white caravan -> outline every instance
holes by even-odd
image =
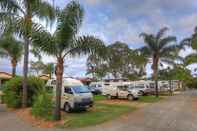
[[[74,109],[85,109],[93,106],[93,96],[89,89],[85,86],[83,85],[81,81],[71,78],[63,78],[62,90],[61,99],[61,108],[65,110],[63,111],[69,112]],[[56,87],[56,80],[54,79],[52,79],[47,82],[47,86],[52,88],[55,97]]]
[[[108,99],[117,98],[125,98],[131,101],[132,100],[138,99],[139,97],[138,91],[134,89],[130,89],[129,86],[129,84],[128,83],[120,82],[108,82],[110,83],[105,83],[105,87],[103,91],[103,95],[106,95]]]

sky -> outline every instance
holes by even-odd
[[[97,37],[101,39],[108,45],[113,43],[116,41],[121,41],[127,43],[129,47],[135,49],[144,46],[142,38],[139,37],[139,34],[143,32],[152,33],[156,33],[159,29],[163,27],[167,27],[170,29],[168,33],[170,35],[177,36],[178,42],[185,38],[190,36],[193,32],[195,26],[197,26],[197,4],[196,0],[79,0],[85,11],[84,21],[79,34],[82,35],[92,35]],[[85,76],[86,68],[86,56],[82,56],[79,58],[66,58],[65,63],[66,67],[65,70],[65,74],[69,76]],[[0,63],[0,71],[6,71],[11,72],[11,69],[9,65],[9,61],[7,59],[3,59],[3,62]],[[63,9],[70,0],[55,0],[55,5]],[[180,53],[183,57],[194,51],[190,49],[185,50]],[[47,56],[43,56],[43,61],[47,63],[48,62],[52,62],[55,60]],[[20,62],[17,69],[18,74],[22,72],[22,62]],[[149,65],[147,68],[147,73],[150,74],[152,73]],[[197,66],[197,65],[193,65],[189,67],[192,69]],[[30,60],[35,59],[31,54]],[[49,0],[50,2],[53,0]]]

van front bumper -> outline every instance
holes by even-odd
[[[92,107],[94,103],[92,102],[94,101],[90,101],[86,102],[75,102],[74,105],[75,110],[76,109],[85,108]]]

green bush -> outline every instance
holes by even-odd
[[[8,107],[15,108],[20,108],[22,104],[22,77],[15,77],[5,83],[3,87],[3,100],[7,105]],[[28,80],[28,86],[27,84],[28,92],[28,102],[27,100],[28,106],[32,106],[33,101],[33,97],[36,93],[37,91],[41,89],[45,86],[43,81],[36,77],[29,77]]]
[[[52,94],[46,91],[39,91],[37,95],[35,97],[34,102],[32,108],[32,114],[36,117],[43,118],[47,120],[52,120],[53,116],[52,118],[53,105],[52,98]]]

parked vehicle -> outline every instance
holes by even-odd
[[[91,92],[90,91],[87,86],[84,86],[81,82],[81,81],[75,79],[69,78],[64,78],[63,81],[62,91],[61,98],[61,108],[65,110],[63,111],[69,112],[74,109],[85,109],[93,106],[93,96]],[[52,87],[53,92],[55,95],[56,89],[56,80],[54,79],[52,79],[47,82],[47,86]]]
[[[148,81],[135,81],[134,83],[130,85],[132,87],[133,85],[135,89],[139,91],[140,95],[146,95],[151,93],[150,82]]]
[[[125,98],[131,101],[132,100],[138,99],[139,97],[138,91],[134,89],[129,89],[129,85],[125,84],[124,84],[120,82],[121,83],[109,83],[112,84],[106,87],[105,88],[103,93],[105,94],[103,95],[106,95],[108,99],[117,98]]]
[[[92,82],[89,86],[89,88],[93,94],[97,95],[98,94],[102,94],[103,90],[103,84],[100,82]]]

